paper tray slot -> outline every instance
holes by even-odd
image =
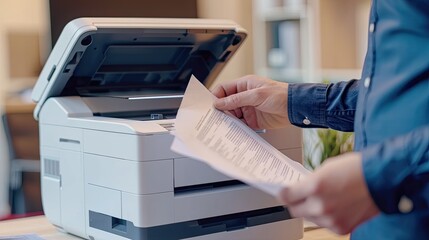
[[[231,231],[262,224],[273,221],[273,220],[278,221],[285,220],[291,218],[291,217],[287,209],[281,206],[280,206],[256,210],[245,212],[214,217],[203,219],[197,221],[199,226],[203,228],[207,228],[217,226],[223,226],[225,229],[225,231]]]
[[[149,119],[152,114],[158,115],[162,114],[164,119],[169,119],[175,117],[180,106],[182,98],[178,97],[154,99],[153,98],[145,99],[139,99],[131,100],[127,98],[117,97],[108,97],[104,96],[96,97],[85,97],[87,96],[81,98],[90,109],[91,109],[93,116],[100,116],[118,118],[136,118],[137,121],[140,118]],[[152,120],[161,119],[159,118],[152,118]]]
[[[178,109],[166,109],[162,110],[158,110],[142,111],[138,111],[116,112],[110,112],[98,113],[94,113],[94,116],[110,117],[115,118],[124,118],[133,120],[144,121],[150,120],[171,119],[175,119]]]
[[[184,91],[180,89],[158,89],[154,88],[148,89],[144,89],[137,91],[111,91],[107,89],[103,91],[91,91],[91,88],[82,88],[78,90],[80,96],[89,97],[106,97],[126,99],[130,100],[149,99],[162,99],[183,98]]]
[[[193,193],[223,188],[241,185],[245,185],[246,184],[238,180],[229,180],[231,181],[226,181],[210,183],[187,186],[179,187],[174,188],[174,194],[176,195]]]

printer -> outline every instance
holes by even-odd
[[[303,219],[292,218],[286,208],[272,197],[239,181],[223,175],[202,162],[176,154],[169,149],[173,140],[175,116],[190,77],[194,74],[204,85],[209,86],[246,38],[246,31],[232,21],[203,19],[86,18],[79,18],[67,24],[52,51],[33,90],[32,97],[37,104],[33,115],[39,121],[40,137],[42,201],[45,215],[51,223],[61,230],[86,239],[131,239],[154,240],[184,239],[225,240],[243,239],[262,240],[291,240],[303,238]],[[299,129],[291,126],[284,129],[260,132],[261,136],[282,152],[297,160],[302,159],[301,134]]]

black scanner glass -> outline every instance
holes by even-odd
[[[191,75],[195,75],[200,81],[207,85],[206,81],[211,73],[215,71],[218,64],[223,64],[238,47],[242,37],[232,30],[210,30],[146,29],[137,31],[128,29],[111,31],[107,29],[99,29],[96,34],[89,33],[82,35],[80,41],[77,40],[72,52],[62,70],[61,76],[66,84],[59,95],[99,96],[105,94],[110,96],[119,95],[141,96],[182,94],[185,90]]]

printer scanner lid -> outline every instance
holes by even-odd
[[[50,97],[63,96],[85,96],[154,95],[166,96],[183,94],[192,74],[206,85],[210,85],[215,79],[226,63],[237,50],[247,35],[245,30],[233,22],[226,20],[200,19],[112,18],[79,18],[68,23],[63,30],[44,67],[33,90],[32,97],[37,104],[34,113],[36,120],[45,101]]]

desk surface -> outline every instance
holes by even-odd
[[[36,234],[43,238],[47,240],[79,240],[81,239],[61,232],[55,229],[47,220],[44,216],[38,216],[36,217],[32,217],[20,219],[4,221],[0,222],[0,236],[6,236],[28,234]],[[314,229],[314,230],[305,231],[303,240],[344,240],[348,239],[348,236],[337,236],[331,233],[324,229]]]

